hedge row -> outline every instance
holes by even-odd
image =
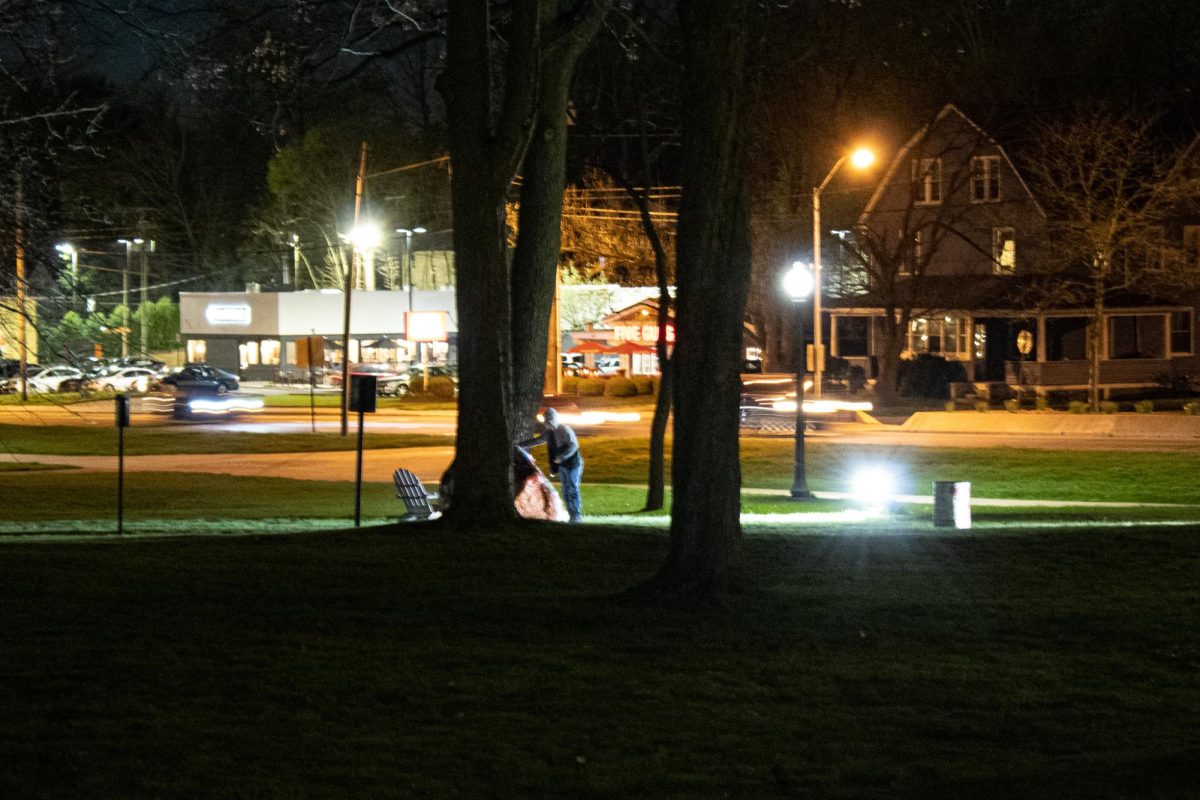
[[[639,375],[631,378],[617,376],[605,378],[569,377],[563,379],[563,393],[587,396],[627,397],[638,395],[649,395],[657,393],[659,381],[657,377]]]

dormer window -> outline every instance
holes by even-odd
[[[929,205],[941,204],[942,199],[942,166],[941,159],[935,158],[922,158],[912,160],[912,179],[915,203]]]
[[[1000,182],[1000,158],[997,154],[990,156],[976,156],[971,158],[971,198],[974,203],[997,202],[1001,199]]]

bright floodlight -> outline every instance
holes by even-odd
[[[850,159],[852,166],[858,169],[865,169],[873,165],[875,161],[875,153],[870,149],[865,147],[861,147],[852,152]]]
[[[60,253],[66,256],[73,254],[76,250],[72,244],[68,243],[60,243],[55,246],[55,249]]]
[[[855,501],[866,507],[882,509],[889,505],[894,495],[894,477],[889,469],[879,466],[861,468],[853,477],[851,483],[851,495]]]
[[[791,299],[797,301],[805,299],[812,294],[814,283],[812,268],[810,264],[796,261],[783,278],[784,290]]]
[[[349,238],[356,249],[363,250],[376,248],[382,243],[382,233],[378,225],[370,224],[360,224],[351,230]]]

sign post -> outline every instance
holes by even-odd
[[[358,426],[356,452],[355,494],[355,527],[361,527],[361,498],[364,413],[375,413],[376,407],[377,377],[372,375],[351,375],[349,409],[358,413]]]
[[[315,418],[315,384],[314,367],[324,367],[325,338],[313,335],[308,337],[304,337],[296,340],[296,358],[298,367],[308,367],[308,372],[310,395],[310,416],[312,433],[316,433]]]
[[[124,458],[124,429],[130,425],[130,406],[128,394],[122,393],[115,396],[115,425],[118,430],[118,470],[117,513],[118,535],[123,534],[123,530]]]

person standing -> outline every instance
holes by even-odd
[[[551,478],[557,474],[560,480],[564,499],[571,522],[579,522],[582,518],[582,510],[580,486],[584,463],[580,453],[578,440],[574,431],[560,420],[558,413],[554,408],[547,408],[543,416],[543,431],[542,436],[547,444]]]

